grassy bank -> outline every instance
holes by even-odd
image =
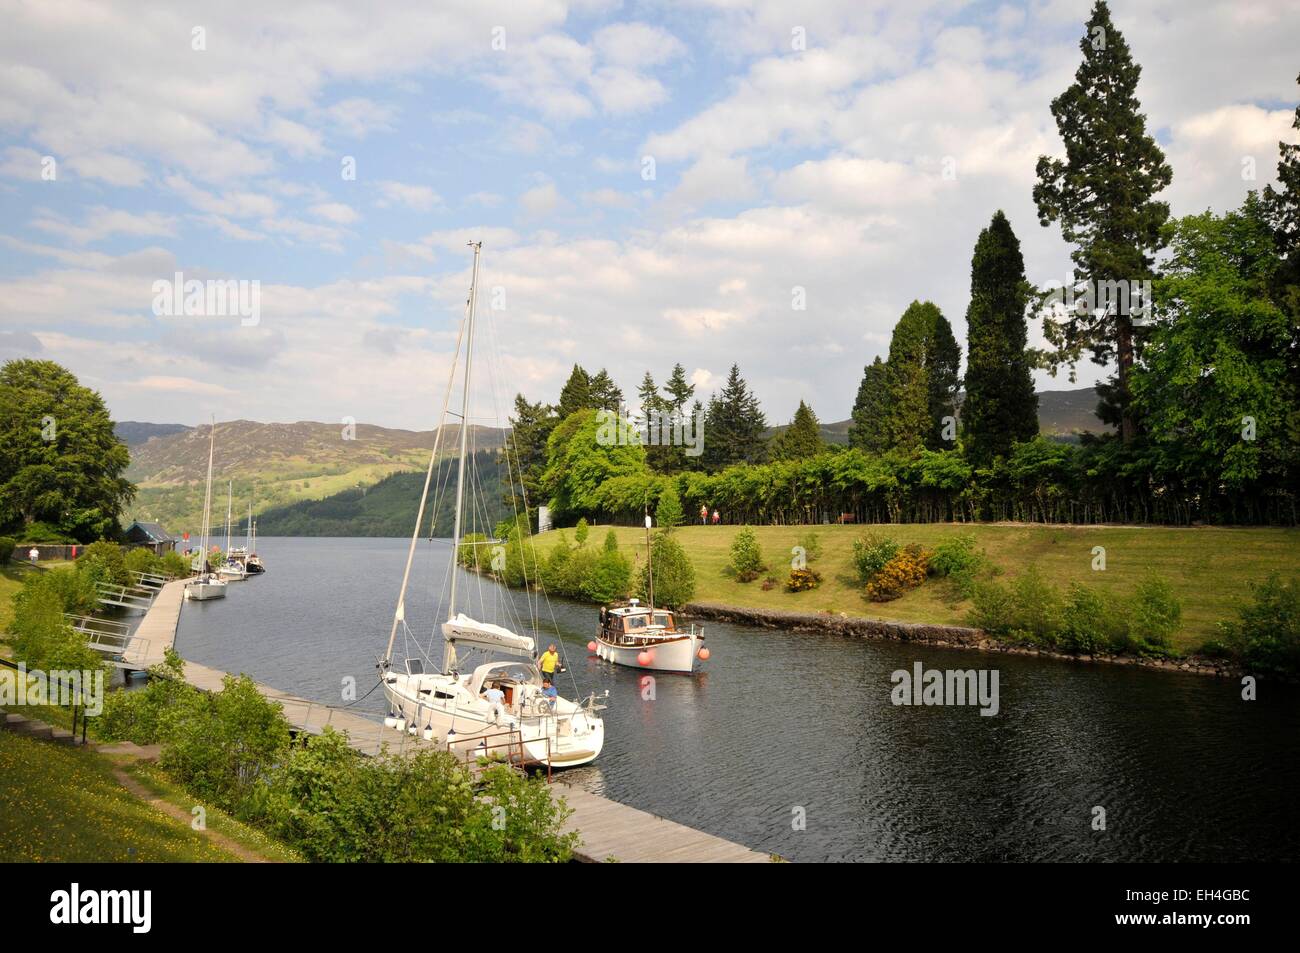
[[[112,760],[89,749],[76,749],[0,731],[0,862],[152,862],[185,861],[226,862],[237,860],[186,824],[139,800],[120,785],[114,776]]]
[[[39,571],[26,561],[11,560],[0,565],[0,636],[7,631],[13,617],[12,599],[21,587],[25,578],[31,573]],[[44,567],[64,565],[65,561],[50,561],[37,564]]]
[[[948,537],[971,534],[1006,579],[1013,579],[1032,565],[1058,587],[1077,581],[1119,596],[1129,596],[1145,576],[1154,573],[1168,580],[1182,604],[1182,628],[1173,641],[1180,650],[1192,650],[1214,635],[1218,621],[1235,617],[1237,606],[1250,599],[1250,584],[1261,582],[1273,571],[1287,576],[1300,571],[1300,529],[1198,527],[1194,528],[1011,525],[896,524],[872,526],[754,527],[769,571],[781,584],[764,592],[761,580],[741,584],[725,572],[737,526],[685,526],[676,532],[696,568],[696,602],[810,612],[831,611],[874,618],[925,623],[963,624],[970,605],[957,597],[950,586],[932,580],[889,603],[868,602],[853,576],[850,558],[853,540],[869,532],[890,536],[901,544],[917,543],[929,549]],[[818,590],[788,594],[782,587],[789,574],[790,550],[810,528],[819,535],[823,553],[813,566],[824,578]],[[644,553],[644,529],[633,527],[614,528],[624,552]],[[563,531],[572,540],[572,529],[537,536],[539,550],[546,552]],[[1094,572],[1092,549],[1105,547],[1106,570]],[[593,527],[592,540],[602,540],[607,527]]]

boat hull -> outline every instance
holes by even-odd
[[[226,597],[226,585],[221,582],[211,581],[195,582],[186,583],[185,590],[185,599],[193,601],[208,601]]]
[[[596,639],[596,654],[598,658],[623,666],[656,671],[663,671],[689,674],[696,671],[699,663],[698,653],[703,644],[703,635],[684,635],[655,640],[646,640],[644,644],[621,645],[609,641],[598,635]],[[639,659],[643,652],[649,655],[648,663],[643,665]]]
[[[384,690],[390,711],[398,715],[403,732],[414,728],[416,736],[464,757],[473,757],[476,752],[490,756],[518,755],[520,744],[513,744],[512,730],[518,730],[517,738],[531,763],[556,769],[575,767],[593,762],[603,749],[604,721],[581,710],[565,715],[545,717],[518,717],[499,707],[491,712],[469,712],[464,707],[448,710],[427,699],[418,700],[404,688],[405,677],[398,674],[393,682],[385,681]],[[426,730],[433,736],[425,739]]]

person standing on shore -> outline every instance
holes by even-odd
[[[712,515],[712,522],[715,526],[720,524],[721,520],[719,511],[715,508]]]
[[[700,517],[701,525],[707,525],[708,521],[709,511],[707,505],[702,504],[700,508]]]

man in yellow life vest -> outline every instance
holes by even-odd
[[[554,644],[550,644],[544,654],[540,657],[539,664],[544,680],[554,682],[554,675],[559,663],[559,658]]]

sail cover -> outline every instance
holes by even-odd
[[[480,622],[460,613],[442,625],[443,636],[449,643],[532,658],[534,654],[534,639],[516,634],[505,628],[494,624]]]

